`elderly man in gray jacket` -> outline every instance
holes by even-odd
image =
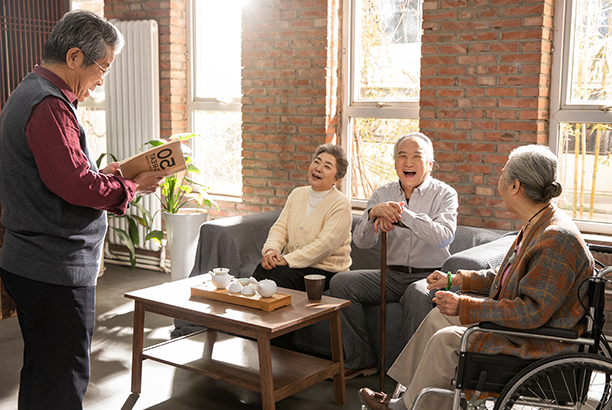
[[[395,144],[394,153],[395,167],[399,180],[389,183],[374,191],[360,220],[354,229],[353,240],[357,248],[366,249],[373,247],[378,241],[380,231],[388,232],[387,273],[387,302],[400,302],[403,313],[403,326],[400,336],[400,342],[406,343],[434,304],[415,302],[409,295],[407,290],[411,284],[426,277],[441,266],[450,255],[449,246],[454,238],[458,204],[457,193],[452,187],[431,177],[434,155],[433,146],[429,138],[423,134],[414,132],[401,136]],[[380,304],[380,270],[360,270],[337,273],[330,283],[331,296],[350,300],[352,304],[342,310],[342,326],[345,355],[345,373],[348,377],[376,369],[376,357],[365,323],[364,304]]]

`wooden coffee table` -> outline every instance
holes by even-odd
[[[340,309],[351,303],[346,300],[323,296],[320,303],[312,304],[308,301],[305,292],[279,288],[279,292],[291,294],[292,304],[269,312],[218,301],[191,296],[190,287],[203,283],[203,275],[126,293],[125,297],[135,300],[131,392],[136,395],[141,393],[142,360],[149,359],[194,372],[261,393],[263,410],[275,409],[275,402],[333,376],[335,404],[346,405],[346,397],[340,319]],[[272,346],[269,341],[274,338],[329,318],[332,350],[332,361]],[[143,349],[145,312],[151,312],[207,326],[206,330]]]

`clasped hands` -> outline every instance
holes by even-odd
[[[270,270],[278,266],[284,266],[288,265],[288,263],[283,256],[279,254],[279,253],[272,249],[268,249],[262,258],[261,263],[262,267],[267,270]]]
[[[369,212],[369,218],[374,220],[374,228],[377,235],[379,231],[388,232],[396,227],[392,224],[401,222],[401,217],[402,209],[405,203],[403,202],[394,202],[391,201],[378,204],[372,207]]]
[[[433,300],[442,314],[449,316],[459,316],[459,296],[452,292],[440,290],[436,292]],[[448,285],[448,276],[446,273],[436,270],[426,278],[428,290],[439,289],[446,289]],[[462,283],[462,276],[458,274],[451,276],[451,286],[460,286]]]

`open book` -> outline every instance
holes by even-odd
[[[124,178],[132,179],[139,174],[146,171],[155,171],[166,170],[173,174],[182,171],[186,169],[186,165],[181,147],[181,143],[178,139],[171,142],[152,148],[144,152],[140,153],[120,162],[120,171]]]

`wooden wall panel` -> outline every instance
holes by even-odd
[[[42,60],[42,48],[54,25],[69,8],[69,3],[64,0],[1,0],[0,5],[0,78],[0,109],[12,91],[32,68]]]
[[[71,6],[69,0],[0,0],[0,111],[10,94],[33,67],[41,62],[43,45],[55,24]],[[15,306],[0,282],[0,319],[15,316]],[[2,245],[4,233],[4,228],[0,223],[0,249]]]

